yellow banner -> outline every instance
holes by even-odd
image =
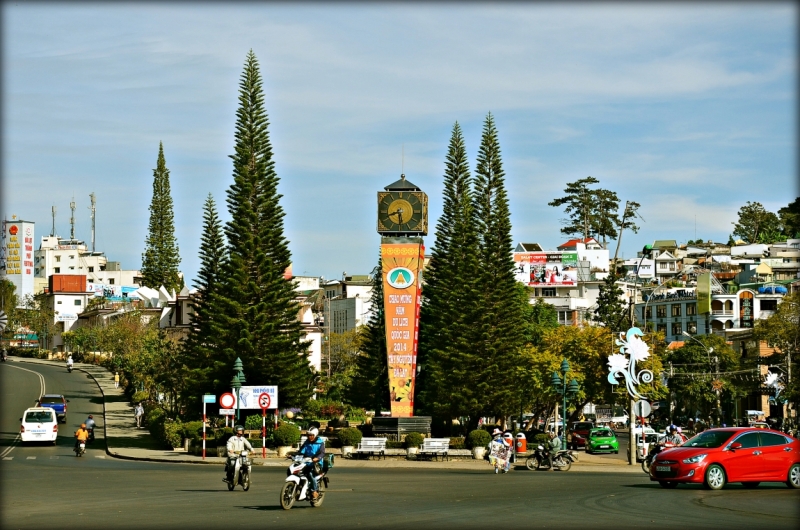
[[[420,274],[424,260],[424,246],[420,243],[382,243],[381,250],[388,363],[389,371],[390,401],[391,413],[393,417],[413,417],[414,384],[416,369],[421,285]]]

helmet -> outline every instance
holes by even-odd
[[[234,429],[234,430],[236,433],[241,432],[245,431],[244,430],[243,426],[239,425],[236,425]]]
[[[317,436],[319,431],[318,430],[316,427],[313,427],[307,431],[307,433],[309,436],[314,435],[312,436]]]
[[[88,417],[89,419],[93,419],[93,415],[90,414]]]
[[[86,424],[84,423],[82,423],[81,426],[81,428],[86,428]]]
[[[492,433],[492,435],[495,435],[502,434],[502,431],[500,429],[496,428],[495,428]]]
[[[669,430],[672,432],[676,431],[677,427],[673,424],[674,425],[670,425]]]

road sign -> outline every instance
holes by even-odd
[[[651,412],[651,405],[647,401],[641,400],[637,400],[634,405],[634,414],[639,417],[648,417]]]
[[[258,399],[259,405],[264,411],[271,408],[271,396],[267,393],[261,393]]]
[[[220,407],[223,409],[231,409],[235,406],[236,402],[235,396],[231,393],[225,393],[220,396]]]
[[[240,403],[238,405],[240,409],[247,410],[257,410],[261,408],[259,401],[259,396],[263,393],[269,394],[271,401],[269,409],[276,409],[279,407],[278,402],[278,387],[273,385],[269,386],[243,386],[238,390]]]
[[[220,408],[220,415],[235,415],[235,410],[233,409],[228,409]]]
[[[210,404],[216,403],[216,396],[212,394],[207,394],[203,395],[203,403],[212,403]]]

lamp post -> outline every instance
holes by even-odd
[[[682,334],[701,345],[707,354],[707,359],[710,367],[712,360],[711,355],[714,351],[713,347],[708,347],[701,341],[684,330]],[[714,388],[716,396],[716,413],[718,425],[721,425],[722,415],[721,411],[720,388]],[[715,366],[715,381],[719,381],[719,357],[715,355],[713,359]]]
[[[567,416],[566,411],[567,397],[572,397],[577,394],[580,389],[579,385],[574,378],[567,385],[567,374],[570,370],[570,364],[565,358],[561,363],[560,370],[554,371],[551,381],[552,385],[558,393],[562,394],[563,398],[562,421],[562,435],[561,439],[562,445],[562,450],[566,450],[566,437],[567,427],[566,420]]]
[[[240,403],[239,405],[240,398],[239,391],[245,381],[245,376],[243,372],[243,365],[241,359],[237,357],[233,367],[234,373],[231,382],[231,386],[236,396],[236,418],[238,423],[240,416]]]

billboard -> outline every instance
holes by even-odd
[[[739,294],[740,316],[740,328],[753,328],[754,321],[753,304],[754,297],[752,292],[748,291],[743,291]]]
[[[15,286],[20,308],[25,296],[34,294],[34,223],[19,220],[3,221],[3,252],[5,271],[5,275]]]
[[[698,314],[709,314],[711,311],[711,274],[708,272],[697,275],[697,285],[696,292],[698,308]]]
[[[578,252],[535,252],[533,253],[514,253],[516,280],[530,286],[556,287],[561,286],[576,286],[578,281]]]
[[[414,393],[414,386],[416,370],[421,286],[420,272],[424,262],[424,247],[421,242],[400,243],[396,239],[382,242],[381,249],[387,348],[390,394],[390,406],[392,417],[413,417]]]
[[[263,393],[270,395],[270,409],[278,409],[278,386],[242,386],[239,391],[239,396],[240,400],[239,409],[246,410],[262,410],[258,400],[260,394]],[[234,397],[236,397],[236,392],[232,390]],[[234,400],[234,409],[236,408],[235,399]]]

